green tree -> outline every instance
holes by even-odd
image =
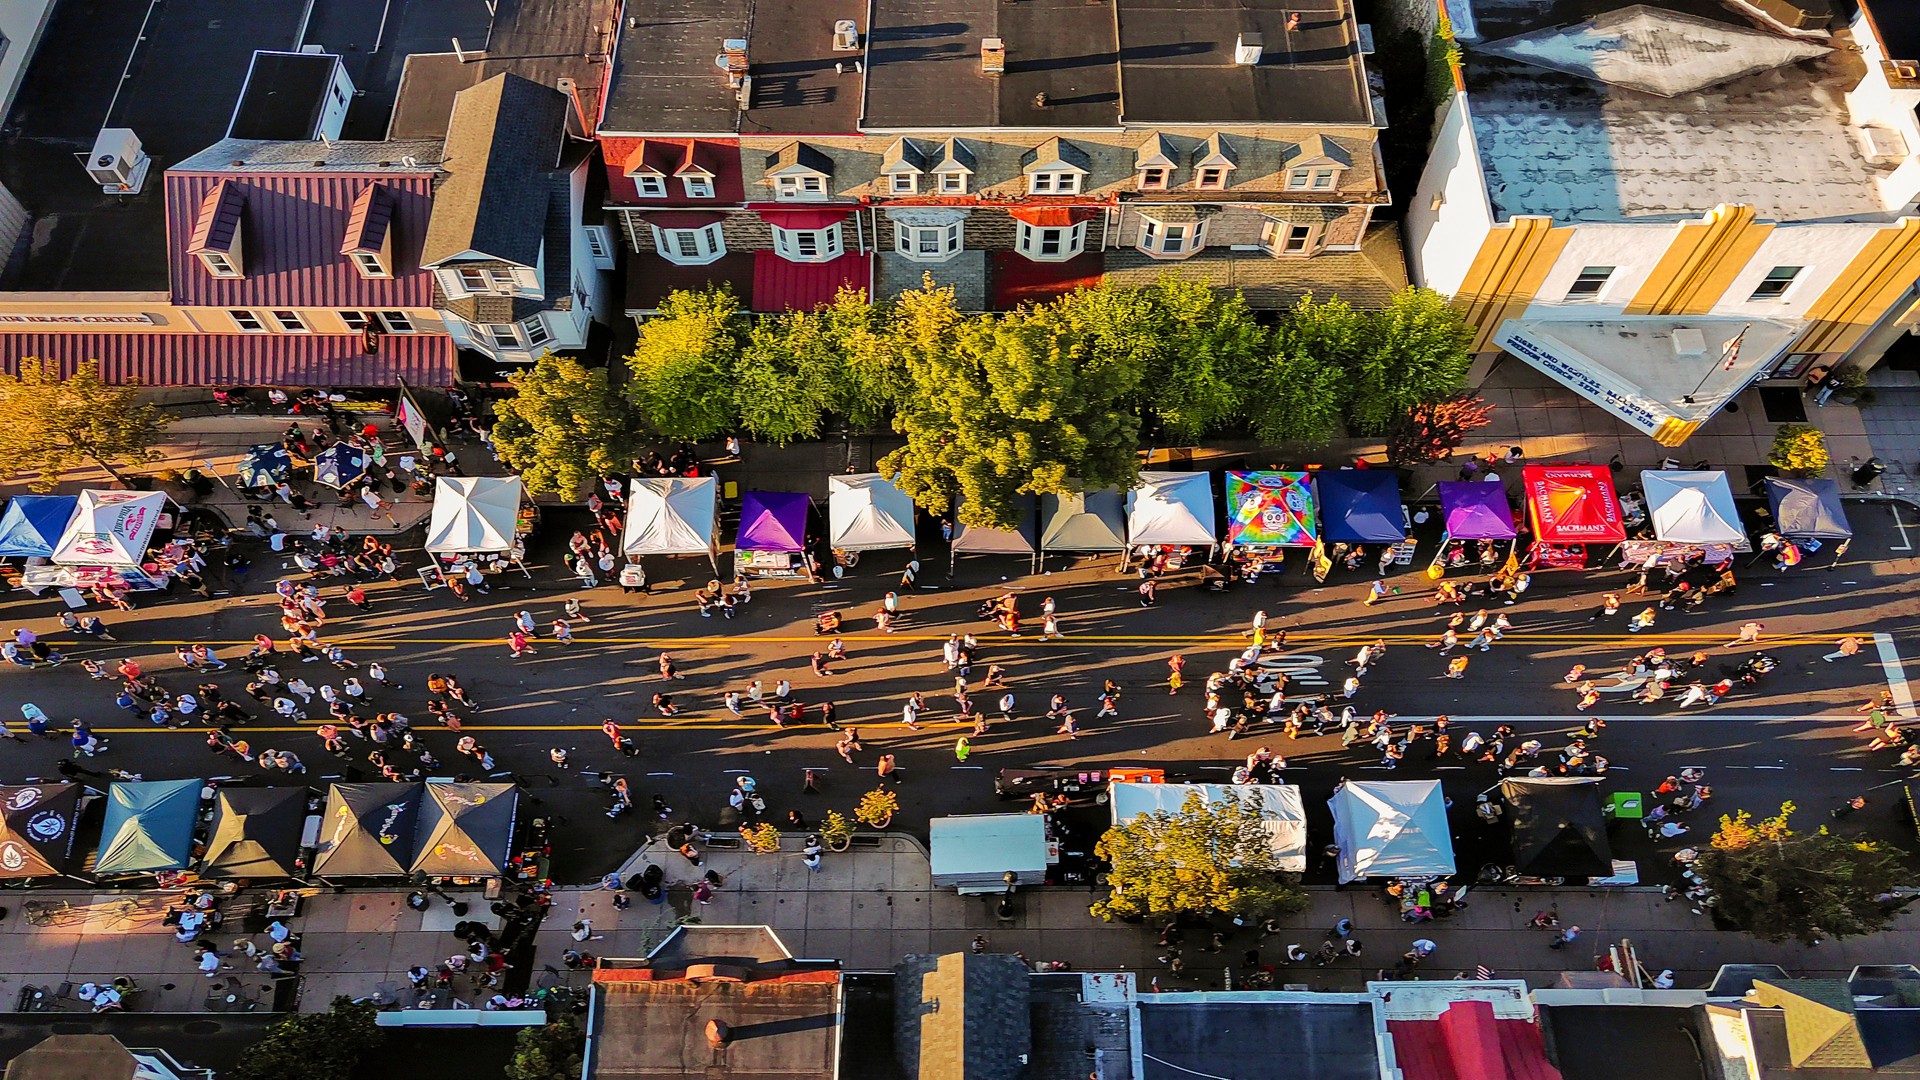
[[[635,408],[621,391],[609,385],[607,369],[586,367],[576,360],[544,354],[532,368],[509,377],[517,395],[496,404],[495,445],[503,460],[520,472],[530,493],[554,493],[573,498],[598,476],[625,473],[632,459],[644,449],[642,426]]]
[[[632,373],[628,391],[649,426],[659,434],[678,439],[706,439],[731,429],[735,422],[735,370],[745,336],[738,300],[728,288],[698,292],[673,292],[662,302],[658,315],[644,324],[628,362]]]
[[[1193,791],[1176,813],[1159,809],[1110,828],[1096,844],[1095,853],[1109,863],[1110,896],[1092,905],[1091,914],[1107,920],[1136,917],[1164,917],[1182,913],[1217,912],[1253,919],[1305,910],[1309,900],[1303,891],[1280,883],[1281,864],[1258,805],[1236,799],[1209,803]]]
[[[1267,335],[1238,291],[1216,290],[1205,282],[1165,277],[1137,292],[1134,332],[1143,349],[1144,370],[1139,409],[1156,420],[1165,438],[1177,443],[1192,443],[1240,415],[1245,389],[1245,372],[1266,351]]]
[[[1439,293],[1411,287],[1395,295],[1384,310],[1369,315],[1363,320],[1358,354],[1352,368],[1349,422],[1355,434],[1378,435],[1386,433],[1394,420],[1416,405],[1447,400],[1464,391],[1472,357],[1467,351],[1474,335],[1458,312]]]
[[[376,1007],[369,1003],[357,1003],[338,995],[325,1013],[292,1013],[271,1027],[262,1041],[250,1050],[233,1072],[241,1080],[349,1080],[358,1062],[382,1041],[383,1034],[375,1023]]]
[[[1796,833],[1787,823],[1795,804],[1786,801],[1777,815],[1756,821],[1746,810],[1721,818],[1719,829],[1693,866],[1714,893],[1717,919],[1773,943],[1795,937],[1805,943],[1877,932],[1890,924],[1894,912],[1877,899],[1907,877],[1898,855],[1878,842],[1837,836],[1823,826],[1813,833]]]
[[[1128,406],[1142,380],[1138,351],[1117,346],[1111,337],[1085,333],[1084,310],[1076,306],[1025,308],[999,319],[950,321],[952,290],[931,290],[908,315],[910,332],[899,339],[912,387],[895,416],[895,428],[907,437],[907,446],[886,456],[879,465],[925,510],[943,514],[961,497],[960,520],[969,525],[1009,529],[1019,520],[1018,494],[1067,493],[1076,477],[1090,487],[1132,484],[1137,477],[1138,414]]]
[[[19,359],[17,375],[0,375],[0,454],[5,457],[7,477],[35,474],[30,486],[36,491],[50,491],[58,484],[60,474],[87,462],[98,466],[124,485],[128,481],[120,468],[157,461],[161,455],[154,449],[171,421],[157,407],[140,403],[138,385],[108,385],[100,380],[97,361],[86,361],[69,378],[60,378],[57,365],[31,357]]]
[[[754,437],[781,445],[819,436],[827,415],[841,395],[841,386],[847,367],[824,317],[813,312],[793,312],[762,318],[753,325],[734,369],[734,405],[743,428]]]
[[[585,1033],[577,1019],[570,1014],[565,1014],[543,1026],[522,1028],[516,1038],[514,1055],[506,1070],[506,1080],[577,1080],[582,1075],[585,1044]]]
[[[829,339],[835,344],[843,367],[835,380],[835,399],[831,409],[860,431],[885,427],[898,403],[908,391],[908,381],[903,356],[889,332],[895,327],[892,316],[897,304],[879,308],[869,303],[863,291],[843,287],[830,305],[821,308],[817,314],[826,322]],[[923,291],[931,286],[930,274],[923,279]]]

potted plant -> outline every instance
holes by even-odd
[[[853,823],[844,815],[837,811],[829,811],[821,823],[818,831],[822,841],[829,850],[836,852],[843,852],[848,848],[854,833]]]
[[[1800,424],[1785,424],[1778,429],[1767,459],[1782,475],[1793,477],[1816,477],[1825,473],[1831,463],[1823,434],[1818,428]]]
[[[863,796],[854,812],[856,820],[877,829],[883,829],[890,823],[892,815],[899,810],[899,799],[893,792],[883,788],[877,788]]]
[[[777,853],[781,850],[782,833],[770,823],[761,823],[756,825],[743,826],[740,832],[741,838],[751,852],[762,854]]]

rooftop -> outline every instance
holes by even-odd
[[[467,49],[485,48],[489,38],[488,4],[442,0],[316,0],[304,41],[340,55],[357,90],[341,136],[351,139],[374,140],[386,137],[398,90],[410,54],[446,52],[455,38]],[[445,126],[426,134],[438,139]],[[512,0],[494,0],[504,10]]]
[[[1373,109],[1349,0],[1119,0],[1120,61],[1125,120],[1131,123],[1337,123],[1367,125],[1373,121]],[[1263,53],[1257,65],[1236,64],[1236,41],[1244,32],[1261,35]]]
[[[1616,0],[1478,0],[1473,7],[1482,43],[1465,45],[1468,98],[1492,207],[1500,220],[1523,214],[1549,215],[1559,222],[1686,219],[1696,217],[1736,194],[1767,220],[1889,219],[1873,179],[1894,168],[1866,162],[1844,100],[1866,71],[1844,27],[1822,46],[1765,31],[1712,0],[1671,0],[1658,6],[1625,6]]]
[[[13,288],[31,292],[160,291],[167,287],[163,202],[159,181],[162,170],[222,139],[256,49],[295,50],[308,0],[257,0],[247,5],[246,18],[234,18],[231,0],[168,0],[143,27],[146,5],[56,5],[0,139],[0,179],[34,218],[33,242]],[[87,152],[102,127],[131,127],[152,160],[147,188],[138,196],[110,197],[89,180],[76,156]]]
[[[631,134],[850,134],[857,130],[864,76],[854,70],[864,54],[858,50],[834,50],[834,23],[853,19],[864,37],[867,5],[857,0],[660,0],[633,14],[622,24],[600,127],[608,131]],[[741,95],[719,63],[728,40],[746,40],[746,109],[741,108]]]
[[[539,259],[552,189],[549,176],[558,166],[564,135],[566,101],[560,93],[512,74],[502,74],[459,94],[447,132],[443,165],[449,175],[435,197],[435,208],[422,261],[431,265],[469,253],[533,267]]]
[[[265,140],[306,139],[315,137],[327,108],[328,96],[340,58],[327,53],[300,53],[256,51],[227,132],[228,138]]]
[[[1627,1075],[1639,1080],[1699,1080],[1702,1068],[1701,1047],[1713,1042],[1704,1007],[1658,1007],[1642,1005],[1541,1006],[1541,1023],[1551,1055],[1566,1080],[1610,1080]]]
[[[1363,1000],[1327,1000],[1337,995],[1314,995],[1315,1001],[1291,1001],[1271,993],[1242,994],[1219,993],[1202,995],[1142,995],[1139,1013],[1142,1080],[1188,1080],[1197,1074],[1228,1080],[1267,1080],[1272,1077],[1309,1076],[1317,1080],[1374,1080],[1382,1074],[1375,1038],[1373,1005]]]
[[[993,0],[879,0],[867,52],[869,67],[865,127],[880,130],[1003,127],[1118,127],[1120,120],[1119,16],[1114,6],[1074,0],[1045,0],[1008,4]],[[995,77],[982,72],[981,45],[988,37],[998,37],[1006,44],[1004,74]],[[1036,104],[1043,93],[1047,104]]]
[[[483,36],[461,40],[467,59],[445,50],[449,40],[442,37],[427,50],[405,57],[387,135],[391,138],[438,138],[446,132],[456,94],[506,71],[555,89],[565,79],[573,80],[578,98],[571,128],[581,135],[589,132],[578,118],[596,116],[618,0],[498,0],[490,32]]]

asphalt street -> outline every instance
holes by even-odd
[[[713,827],[735,823],[725,799],[740,771],[755,775],[775,820],[796,808],[811,821],[873,787],[876,754],[895,753],[904,774],[894,827],[923,834],[930,816],[1020,809],[993,794],[999,768],[1165,767],[1171,777],[1223,781],[1248,752],[1267,744],[1287,758],[1286,781],[1302,786],[1316,848],[1328,835],[1324,801],[1340,777],[1440,778],[1452,800],[1462,872],[1499,858],[1499,841],[1471,820],[1472,796],[1499,781],[1493,765],[1414,752],[1389,774],[1368,747],[1342,751],[1338,736],[1287,740],[1276,730],[1234,741],[1210,733],[1201,711],[1204,678],[1245,647],[1244,633],[1256,608],[1289,633],[1284,662],[1301,693],[1339,688],[1356,648],[1379,638],[1389,646],[1353,701],[1363,715],[1382,708],[1408,720],[1449,714],[1457,739],[1503,722],[1556,748],[1580,721],[1563,674],[1576,662],[1604,671],[1657,644],[1675,653],[1709,650],[1711,671],[1740,662],[1753,648],[1724,646],[1749,619],[1766,624],[1760,646],[1783,661],[1761,684],[1705,711],[1609,700],[1592,712],[1610,721],[1595,747],[1613,763],[1606,789],[1646,791],[1683,766],[1705,767],[1716,796],[1692,821],[1696,835],[1655,845],[1633,828],[1615,837],[1618,857],[1635,858],[1651,880],[1668,879],[1667,853],[1710,832],[1719,811],[1769,812],[1791,798],[1809,828],[1852,793],[1869,791],[1870,808],[1840,826],[1913,846],[1913,834],[1884,784],[1906,775],[1890,752],[1868,754],[1853,708],[1886,688],[1910,702],[1901,657],[1920,655],[1915,625],[1920,513],[1886,504],[1849,504],[1857,537],[1843,562],[1829,569],[1830,549],[1785,574],[1740,560],[1740,587],[1697,613],[1665,612],[1648,632],[1628,634],[1625,620],[1650,601],[1630,598],[1613,619],[1590,619],[1601,591],[1626,584],[1619,572],[1545,571],[1508,615],[1515,628],[1456,680],[1443,677],[1447,661],[1428,649],[1452,611],[1434,606],[1422,559],[1388,578],[1401,591],[1371,609],[1360,604],[1372,575],[1342,571],[1316,586],[1296,553],[1286,572],[1220,596],[1200,591],[1191,572],[1172,579],[1155,608],[1143,609],[1113,559],[1052,557],[1040,576],[1012,557],[966,557],[949,581],[944,550],[929,546],[919,590],[902,600],[907,617],[896,634],[875,633],[869,615],[897,581],[906,553],[873,553],[839,583],[763,582],[737,619],[700,618],[691,591],[711,575],[704,559],[648,559],[653,596],[580,589],[556,558],[580,515],[550,510],[535,539],[530,578],[504,574],[470,603],[407,582],[372,586],[373,611],[354,612],[334,579],[324,636],[359,661],[381,660],[405,689],[373,695],[379,708],[404,711],[452,773],[455,735],[432,725],[424,709],[429,672],[457,673],[481,705],[466,726],[539,801],[528,810],[559,817],[554,878],[586,882],[619,865],[659,823],[646,808],[656,791],[685,819]],[[256,562],[245,593],[202,602],[186,594],[107,616],[118,644],[70,644],[70,657],[135,658],[177,693],[203,680],[174,660],[176,644],[206,641],[235,661],[256,632],[279,634],[272,555],[248,550]],[[155,779],[253,770],[207,752],[203,728],[157,729],[115,707],[111,688],[72,664],[45,670],[8,669],[5,712],[31,700],[58,718],[87,717],[112,744],[90,767],[119,766]],[[974,741],[970,759],[955,761],[950,682],[939,649],[949,633],[978,633],[981,664],[1003,664],[1023,718]],[[835,701],[843,723],[860,727],[866,749],[850,767],[834,752],[835,734],[817,725],[776,730],[757,714],[735,719],[720,706],[723,691],[789,678],[802,702]],[[251,771],[251,783],[374,778],[371,768],[327,755],[310,728],[275,727],[267,714],[239,732],[255,747],[295,750],[311,770],[302,778]],[[848,658],[823,679],[810,672],[813,615],[831,608],[846,613]],[[55,598],[0,598],[7,626],[29,626],[64,648]],[[65,739],[5,746],[5,780],[51,775]],[[1014,640],[973,615],[979,603],[1011,588],[1022,595],[1026,634]],[[525,608],[543,627],[536,655],[513,660],[504,641],[514,612]],[[628,777],[641,807],[616,821],[604,818],[603,769]],[[1065,738],[1039,717],[1053,692],[1065,693],[1082,718],[1081,738]],[[570,646],[555,645],[545,627],[576,597],[589,617]],[[1109,677],[1123,687],[1119,719],[1093,720],[1100,684]],[[1037,607],[1045,595],[1056,599],[1066,640],[1041,640]],[[915,689],[931,704],[918,732],[899,725],[900,706]],[[1859,657],[1822,663],[1842,634],[1871,635]],[[620,722],[640,752],[617,755],[599,729],[607,718]],[[1168,694],[1166,659],[1186,656],[1186,689]],[[684,677],[667,685],[656,677],[661,650],[672,653]],[[403,565],[424,563],[418,532],[399,538]],[[325,664],[291,664],[315,686],[338,673]],[[238,663],[212,678],[243,703]],[[649,702],[665,689],[682,713],[661,719]],[[568,748],[572,769],[551,768],[548,748]],[[819,793],[802,792],[806,769],[816,770]]]

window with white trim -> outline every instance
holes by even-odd
[[[378,253],[357,251],[349,254],[356,269],[363,278],[384,278],[392,276]]]
[[[1195,182],[1196,188],[1200,190],[1225,190],[1228,171],[1225,167],[1217,166],[1207,166],[1197,169]]]
[[[379,311],[378,316],[388,333],[398,334],[413,333],[415,329],[410,316],[405,311]]]
[[[1173,172],[1173,168],[1162,166],[1149,166],[1140,169],[1137,175],[1137,188],[1143,191],[1164,191],[1170,189]]]
[[[240,332],[247,333],[267,333],[267,328],[255,311],[242,309],[234,309],[227,312]]]
[[[715,223],[695,228],[671,228],[653,227],[656,251],[667,261],[682,265],[704,265],[715,261],[726,253],[721,224]]]
[[[714,197],[714,186],[712,177],[692,175],[681,176],[685,196],[689,198],[710,199]]]
[[[362,332],[372,325],[373,319],[373,313],[348,310],[344,310],[339,313],[343,323],[350,332]]]
[[[1065,261],[1081,254],[1085,245],[1087,226],[1085,222],[1063,227],[1039,226],[1017,222],[1015,250],[1033,261],[1052,262]]]
[[[1568,289],[1565,300],[1593,300],[1599,298],[1605,286],[1615,270],[1615,266],[1584,266]]]
[[[612,269],[614,265],[611,237],[608,228],[603,225],[590,225],[584,227],[584,236],[592,262],[596,269]]]
[[[790,262],[825,262],[842,255],[841,226],[837,223],[821,229],[792,229],[776,226],[772,228],[774,251]]]
[[[1287,223],[1269,220],[1262,225],[1261,246],[1273,255],[1311,255],[1320,247],[1322,230],[1313,224]]]
[[[1079,194],[1081,189],[1082,174],[1075,171],[1055,171],[1028,173],[1029,194]]]
[[[1749,297],[1750,301],[1781,299],[1789,290],[1804,268],[1800,266],[1774,266],[1757,285]]]
[[[968,174],[960,171],[938,173],[938,189],[940,194],[966,194],[968,187]]]
[[[889,193],[897,195],[918,194],[919,173],[902,171],[889,174]]]
[[[895,223],[896,251],[907,258],[919,261],[939,261],[948,259],[962,250],[963,225],[957,221],[946,225],[920,226]]]
[[[289,310],[275,310],[270,313],[272,319],[281,332],[302,334],[312,332],[310,328],[304,319],[297,311]]]
[[[1330,167],[1312,167],[1289,170],[1287,186],[1289,190],[1325,190],[1334,187],[1339,169]]]
[[[514,349],[520,349],[520,340],[515,323],[506,324],[486,324],[484,327],[492,344],[497,348]]]
[[[242,275],[232,260],[224,253],[212,251],[201,251],[198,256],[203,265],[211,276],[222,278],[237,278]]]
[[[542,319],[536,316],[522,321],[521,326],[524,332],[526,341],[529,347],[536,348],[545,344],[551,339],[551,335]]]
[[[805,174],[803,175],[787,175],[776,177],[775,188],[776,198],[782,200],[809,200],[826,198],[826,177],[818,174]]]
[[[637,196],[641,198],[664,198],[666,194],[666,177],[656,173],[634,174]]]
[[[1144,218],[1138,246],[1142,252],[1159,255],[1188,255],[1204,246],[1204,223],[1164,223],[1151,218]]]
[[[460,287],[466,293],[512,295],[518,291],[518,283],[513,271],[507,269],[476,267],[457,267],[456,272]]]

